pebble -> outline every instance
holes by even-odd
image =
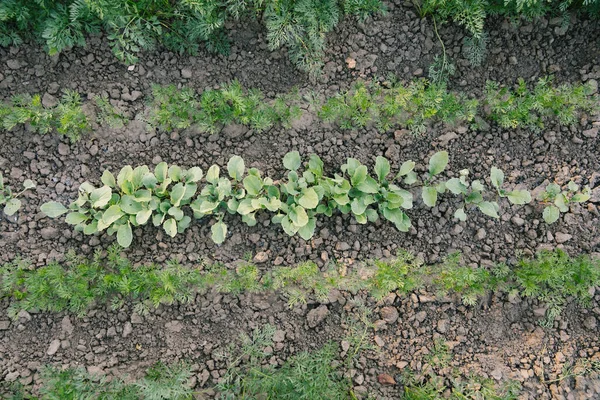
[[[381,318],[386,321],[386,322],[391,324],[397,321],[398,320],[399,314],[396,308],[391,306],[386,306],[388,307],[383,307],[380,312]]]
[[[557,232],[555,235],[555,239],[558,244],[560,244],[564,243],[568,241],[572,238],[572,235],[560,232]]]
[[[309,311],[307,315],[307,320],[309,328],[314,328],[317,326],[325,319],[329,312],[328,308],[324,305],[320,305],[320,306],[316,308]]]
[[[426,319],[427,315],[428,314],[424,311],[421,311],[417,313],[415,317],[417,321],[422,322]]]
[[[59,339],[54,339],[50,344],[46,353],[47,353],[47,355],[51,356],[53,355],[59,350],[61,343]]]

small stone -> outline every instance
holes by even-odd
[[[525,222],[525,220],[517,216],[513,216],[511,219],[511,222],[514,224],[518,226],[523,226]]]
[[[566,242],[570,240],[572,237],[572,235],[560,232],[557,232],[555,235],[555,239],[557,243],[561,244]]]
[[[448,325],[449,321],[445,319],[441,320],[440,319],[437,323],[437,328],[438,332],[442,333],[442,334],[447,332],[448,328]]]
[[[40,233],[43,239],[48,240],[54,239],[56,238],[58,234],[58,230],[56,228],[52,227],[48,227],[40,230]]]
[[[131,316],[131,323],[134,324],[139,324],[143,323],[143,321],[142,317],[138,314],[134,312]]]
[[[65,156],[69,154],[70,152],[70,148],[67,144],[61,143],[58,146],[58,153],[61,155]]]
[[[60,347],[61,343],[59,339],[54,339],[50,344],[48,349],[47,351],[47,355],[51,356],[55,354],[58,350]]]
[[[598,128],[594,128],[586,130],[585,130],[582,132],[583,136],[590,138],[596,138],[598,135]]]
[[[115,337],[117,333],[116,332],[116,328],[114,327],[110,327],[107,329],[106,336],[110,338]]]
[[[279,343],[284,342],[286,334],[286,332],[282,330],[276,330],[273,336],[273,340],[275,343]]]
[[[70,320],[69,316],[65,316],[62,320],[61,325],[62,331],[64,334],[68,336],[72,334],[74,330],[74,327]]]
[[[345,61],[349,69],[354,69],[356,66],[356,60],[350,57],[347,57]]]
[[[267,261],[269,257],[269,256],[267,252],[261,251],[254,256],[253,261],[256,263],[263,263]]]
[[[350,346],[350,342],[345,340],[344,339],[341,343],[341,347],[343,352],[347,352],[349,350]]]
[[[477,232],[475,238],[478,240],[484,240],[487,235],[487,234],[484,228],[479,228]]]
[[[380,384],[387,385],[395,385],[396,383],[393,377],[388,374],[383,373],[378,375],[378,381]]]
[[[15,372],[8,373],[4,378],[6,382],[13,382],[17,380],[20,375],[18,371],[13,371]]]
[[[350,249],[351,247],[348,243],[344,242],[337,242],[336,245],[336,250],[339,251],[345,251]]]
[[[325,319],[329,312],[328,308],[324,305],[320,305],[320,306],[316,308],[309,311],[307,315],[307,320],[309,328],[314,328],[317,326]]]
[[[421,311],[417,313],[415,317],[418,320],[416,321],[422,322],[426,319],[427,315],[428,314],[424,311]]]
[[[184,326],[183,325],[180,321],[175,320],[165,324],[165,328],[170,332],[175,333],[179,333],[183,330]]]
[[[413,72],[414,77],[415,76],[422,76],[423,74],[423,69],[421,68],[419,68],[417,69]]]
[[[594,79],[589,79],[587,82],[587,83],[590,87],[592,91],[591,93],[594,94],[598,92],[598,82]]]
[[[0,320],[0,330],[8,330],[10,326],[10,321],[6,320]]]
[[[192,70],[189,68],[182,68],[181,70],[181,74],[182,78],[187,79],[193,78],[192,77]]]
[[[594,316],[590,316],[584,320],[584,326],[589,329],[591,330],[595,330],[597,325],[597,321],[595,317]]]
[[[123,329],[122,337],[126,338],[127,337],[132,333],[132,326],[131,322],[127,321],[128,322],[125,322]]]
[[[51,108],[55,107],[58,103],[58,99],[52,95],[48,93],[45,93],[42,98],[42,105],[46,108]]]
[[[399,314],[396,308],[391,306],[387,306],[389,307],[383,307],[380,312],[381,318],[386,321],[386,322],[391,324],[397,321],[399,316]]]
[[[500,369],[496,369],[491,372],[491,376],[498,381],[500,381],[501,380],[503,375],[501,370]]]
[[[385,346],[385,342],[379,335],[375,335],[374,338],[375,343],[380,347],[384,347]]]

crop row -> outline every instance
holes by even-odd
[[[465,94],[448,91],[446,84],[419,80],[403,83],[392,80],[381,83],[357,83],[348,91],[334,95],[321,103],[316,94],[307,92],[304,103],[296,90],[270,101],[258,90],[244,90],[237,80],[217,90],[209,89],[200,94],[189,88],[178,89],[174,86],[153,86],[147,127],[168,131],[194,128],[201,132],[218,133],[223,126],[234,123],[245,125],[257,132],[263,132],[278,124],[288,127],[303,114],[301,109],[316,108],[318,116],[325,121],[333,122],[343,129],[355,129],[372,126],[385,131],[398,127],[407,127],[415,134],[423,134],[428,124],[440,121],[448,125],[469,124],[475,130],[488,119],[505,128],[525,127],[538,131],[542,129],[546,120],[555,119],[563,125],[574,125],[580,113],[599,113],[600,109],[596,94],[597,88],[590,84],[569,84],[553,85],[551,77],[540,79],[531,90],[521,78],[512,90],[495,82],[487,82],[482,99],[468,98]],[[49,108],[42,107],[40,96],[18,95],[7,103],[0,104],[0,126],[9,131],[19,124],[27,124],[30,130],[43,134],[55,129],[73,142],[78,140],[84,132],[89,131],[91,124],[84,112],[79,94],[68,91],[57,105]],[[107,97],[96,96],[91,100],[97,111],[97,123],[114,127],[123,126],[127,121]]]
[[[125,258],[120,255],[118,247],[112,247],[105,258],[98,252],[91,261],[70,253],[63,264],[55,263],[33,270],[27,262],[17,260],[0,266],[0,294],[13,300],[7,312],[14,319],[21,310],[33,310],[59,312],[65,310],[81,316],[97,303],[109,303],[112,309],[118,310],[126,303],[132,302],[135,312],[145,316],[154,306],[194,302],[196,294],[212,290],[236,295],[249,292],[277,291],[285,297],[290,307],[309,300],[326,301],[334,289],[354,293],[364,291],[378,301],[390,293],[406,294],[423,287],[427,281],[428,290],[444,294],[457,294],[465,305],[475,305],[483,296],[492,291],[508,293],[512,296],[528,297],[544,303],[548,306],[543,324],[551,326],[571,298],[583,305],[591,304],[593,288],[600,285],[600,260],[587,256],[571,257],[560,250],[540,252],[534,259],[524,258],[513,265],[499,264],[492,269],[464,266],[458,253],[450,255],[439,265],[426,266],[406,252],[399,252],[396,258],[386,261],[368,261],[349,270],[333,263],[323,272],[311,261],[292,267],[276,267],[262,273],[252,263],[242,263],[234,270],[218,265],[202,265],[198,267],[186,267],[172,260],[164,266],[150,265],[135,267]]]
[[[306,241],[313,237],[319,216],[333,217],[334,213],[351,214],[360,225],[376,221],[381,217],[393,223],[399,231],[407,232],[412,225],[406,211],[413,208],[413,193],[399,185],[420,189],[422,202],[428,207],[435,207],[441,194],[448,192],[458,197],[460,202],[454,213],[454,219],[465,221],[469,211],[475,209],[492,218],[499,218],[499,198],[506,198],[511,204],[522,205],[532,202],[531,192],[523,189],[505,189],[504,172],[495,167],[491,167],[490,178],[491,189],[480,179],[471,180],[467,169],[461,170],[459,176],[444,180],[439,177],[448,165],[449,155],[445,150],[432,154],[425,174],[418,174],[415,169],[416,163],[411,160],[405,162],[392,174],[390,162],[384,157],[376,157],[373,177],[359,160],[350,157],[333,176],[324,175],[324,162],[316,155],[311,155],[302,172],[303,163],[297,150],[284,155],[283,164],[287,171],[287,178],[277,181],[265,176],[256,168],[246,168],[244,160],[238,156],[232,156],[226,166],[227,176],[222,176],[219,165],[212,165],[205,173],[199,166],[186,169],[161,162],[152,171],[146,166],[124,166],[116,176],[106,169],[101,178],[102,186],[96,186],[86,181],[80,185],[78,198],[67,207],[56,201],[45,202],[40,208],[48,217],[55,218],[66,214],[66,222],[88,236],[105,231],[110,235],[116,234],[118,244],[129,248],[133,239],[133,228],[151,223],[162,228],[171,238],[183,232],[190,226],[193,217],[197,220],[214,216],[214,222],[211,226],[212,240],[218,244],[223,243],[229,230],[223,219],[226,214],[239,215],[248,226],[256,225],[258,212],[268,212],[272,214],[271,222],[280,225],[288,236],[298,235]],[[564,188],[552,182],[537,198],[544,207],[543,216],[547,223],[555,222],[562,212],[568,212],[572,204],[586,202],[591,196],[590,187],[582,188],[572,181]]]

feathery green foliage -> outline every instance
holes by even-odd
[[[45,367],[41,369],[40,378],[42,383],[37,397],[31,397],[21,388],[13,391],[11,399],[23,398],[37,398],[41,400],[81,400],[92,399],[115,400],[162,400],[166,399],[175,400],[187,400],[192,399],[192,391],[187,384],[192,374],[189,367],[184,364],[177,364],[169,366],[159,362],[148,370],[145,377],[131,383],[126,383],[118,378],[113,378],[110,382],[103,376],[92,375],[82,368],[59,369],[55,367]]]
[[[207,89],[199,97],[194,90],[187,88],[180,90],[173,85],[165,86],[153,85],[153,100],[149,123],[165,131],[170,131],[174,129],[185,129],[193,125],[203,132],[216,133],[222,126],[233,123],[245,125],[258,132],[267,130],[277,123],[281,123],[284,127],[288,127],[292,120],[298,118],[301,114],[299,107],[293,104],[297,97],[294,91],[285,96],[279,96],[272,102],[266,102],[264,96],[259,90],[253,89],[246,92],[237,80],[217,90]]]
[[[0,5],[0,45],[7,46],[20,44],[24,38],[43,39],[50,54],[55,54],[75,46],[84,46],[86,36],[91,33],[104,32],[116,57],[127,64],[136,64],[140,51],[155,49],[158,43],[173,51],[196,54],[202,41],[210,51],[227,54],[230,47],[225,26],[227,22],[253,17],[261,21],[265,21],[270,49],[288,46],[291,59],[302,69],[314,75],[319,75],[325,48],[325,35],[333,29],[344,16],[357,16],[363,19],[384,9],[381,0],[227,0],[65,0],[58,2],[47,0],[5,0]]]
[[[441,376],[433,374],[429,379],[422,378],[418,379],[408,374],[404,374],[403,384],[404,384],[401,395],[401,400],[437,400],[441,398],[447,398],[441,394],[449,390],[450,394],[449,399],[454,400],[475,400],[479,399],[492,400],[517,400],[521,392],[521,386],[519,382],[511,380],[498,384],[491,379],[475,375],[464,378],[460,377],[453,379],[451,385],[447,386]]]
[[[89,130],[90,126],[86,116],[83,112],[80,95],[73,91],[66,91],[56,106],[48,108],[43,107],[41,96],[17,95],[13,97],[10,103],[0,103],[0,126],[7,130],[11,130],[16,126],[22,124],[28,124],[32,131],[42,134],[45,134],[54,129],[61,134],[69,138],[71,142],[75,142],[79,140],[82,134]]]
[[[506,87],[500,87],[498,83],[490,81],[486,82],[484,108],[489,108],[491,120],[497,121],[502,128],[516,128],[520,126],[528,127],[535,130],[541,130],[544,126],[544,119],[551,117],[556,118],[562,125],[572,125],[576,123],[578,112],[599,112],[600,108],[597,97],[592,96],[593,90],[589,84],[583,84],[574,85],[564,84],[553,87],[551,83],[553,79],[551,76],[546,78],[540,78],[536,84],[533,90],[529,90],[524,80],[520,78],[515,89],[511,90]]]

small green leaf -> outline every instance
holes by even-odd
[[[156,165],[154,174],[158,181],[162,183],[163,181],[167,179],[168,167],[167,163],[165,162],[160,162],[160,163]]]
[[[191,222],[191,218],[190,217],[186,215],[181,220],[177,221],[177,232],[179,233],[183,233],[189,226]]]
[[[466,212],[465,214],[464,208],[460,208],[456,210],[453,217],[461,221],[466,221],[467,217]]]
[[[228,172],[231,178],[236,179],[234,180],[240,181],[245,171],[245,164],[242,158],[236,155],[231,157],[227,165]]]
[[[589,187],[587,187],[581,192],[573,195],[571,199],[572,202],[575,202],[580,203],[588,201],[591,197],[591,191]]]
[[[216,165],[212,165],[207,172],[206,179],[206,181],[214,185],[215,185],[219,182],[220,168]]]
[[[305,209],[301,206],[292,206],[288,215],[292,223],[298,228],[305,226],[308,222],[309,218],[307,214]]]
[[[103,223],[107,226],[111,225],[112,223],[116,221],[124,215],[119,205],[112,205],[105,211],[102,217],[102,219]]]
[[[176,221],[179,221],[183,219],[184,215],[183,211],[180,208],[176,207],[171,207],[168,212],[168,215],[170,215],[174,217]]]
[[[356,188],[362,192],[364,193],[373,194],[378,193],[380,188],[379,184],[374,179],[369,176],[367,176],[365,180],[357,185]]]
[[[312,209],[316,208],[319,202],[319,198],[317,194],[313,188],[307,188],[303,193],[301,197],[299,198],[298,203],[299,204],[306,209]]]
[[[187,172],[186,177],[186,181],[189,182],[197,182],[201,180],[203,176],[203,172],[201,168],[197,167],[191,167]]]
[[[424,186],[422,190],[422,198],[425,204],[429,207],[434,207],[437,201],[437,191],[434,187]]]
[[[11,199],[7,201],[4,208],[4,212],[7,216],[11,216],[15,214],[20,208],[21,206],[21,202],[20,200],[15,198],[11,198]]]
[[[88,215],[82,213],[76,212],[71,212],[65,217],[65,222],[71,225],[77,225],[84,222],[89,218]]]
[[[561,193],[561,188],[558,184],[552,183],[551,183],[547,185],[546,190],[547,193],[552,196],[555,196]]]
[[[412,172],[415,166],[415,162],[410,160],[409,160],[407,161],[406,161],[402,164],[398,173],[397,176],[398,177],[404,176]]]
[[[548,205],[550,206],[545,207],[543,213],[543,217],[544,221],[548,224],[551,224],[555,222],[559,219],[560,214],[560,210],[556,207],[552,205]]]
[[[323,172],[323,163],[321,159],[316,155],[312,154],[309,158],[308,168],[315,176],[320,177],[322,176]]]
[[[413,171],[409,171],[411,172],[407,173],[404,179],[404,183],[407,185],[410,185],[416,182],[417,182],[417,174]]]
[[[490,174],[490,179],[493,186],[498,189],[503,185],[504,179],[504,175],[503,171],[498,168],[494,166],[492,166]]]
[[[171,237],[175,237],[177,233],[177,227],[176,220],[172,218],[169,218],[163,222],[163,228],[166,233]]]
[[[148,173],[142,177],[142,185],[147,188],[151,189],[155,188],[158,182],[158,180],[155,175],[151,173]]]
[[[449,190],[454,194],[457,195],[465,192],[467,188],[460,180],[459,178],[452,178],[445,182],[445,187]]]
[[[432,176],[438,175],[440,173],[445,169],[448,163],[449,159],[448,152],[444,151],[441,151],[436,153],[430,158],[429,163],[429,174]]]
[[[262,181],[259,177],[252,175],[247,175],[243,180],[243,185],[249,195],[253,196],[257,196],[260,192],[263,186],[263,182]]]
[[[171,165],[168,169],[167,175],[172,181],[177,182],[181,181],[182,177],[182,170],[179,166],[175,165]]]
[[[128,248],[131,245],[133,237],[132,233],[132,229],[130,223],[125,223],[127,224],[120,225],[118,229],[117,230],[117,241],[120,246],[124,248]]]
[[[291,171],[295,171],[299,169],[301,165],[301,160],[300,155],[298,151],[291,151],[286,154],[283,159],[283,164],[286,169]]]
[[[139,211],[136,215],[136,223],[140,225],[144,225],[149,219],[152,214],[152,210],[147,209]]]
[[[214,243],[219,244],[223,243],[226,237],[227,233],[227,226],[221,221],[216,222],[211,228],[212,236],[211,236]]]
[[[133,170],[131,166],[127,165],[122,168],[117,176],[117,185],[122,188],[124,186],[125,182],[130,182],[133,176]]]
[[[175,206],[179,206],[180,203],[184,196],[186,191],[185,186],[181,183],[176,183],[178,184],[174,185],[171,191],[170,197],[171,203]]]
[[[105,185],[110,187],[111,188],[115,188],[116,186],[116,181],[114,176],[109,170],[105,170],[102,175],[101,178],[101,182]]]
[[[477,205],[482,212],[484,214],[494,218],[499,218],[498,211],[499,208],[496,202],[483,201],[477,204]]]
[[[531,194],[526,190],[515,190],[510,192],[506,195],[509,201],[513,204],[520,205],[527,204],[531,202]]]
[[[356,187],[357,186],[366,180],[367,176],[367,168],[365,165],[361,165],[357,167],[356,168],[352,176],[351,175],[351,180],[352,186]]]
[[[110,186],[106,185],[100,188],[94,190],[90,194],[90,203],[93,208],[104,208],[108,204],[111,199],[112,195],[112,190]]]
[[[36,184],[30,179],[26,179],[23,183],[24,189],[32,189],[36,187]]]
[[[568,205],[567,207],[568,201],[563,193],[559,193],[556,197],[554,201],[555,206],[562,212],[566,212],[570,211]]]
[[[567,185],[568,190],[572,192],[577,192],[575,191],[579,190],[579,185],[578,185],[573,181],[569,181],[569,183]]]
[[[60,203],[53,201],[49,201],[51,202],[44,203],[40,208],[43,213],[47,216],[51,218],[55,218],[64,214],[68,212],[68,209],[65,207]]]
[[[390,172],[390,163],[386,158],[379,156],[377,156],[375,166],[375,172],[378,178],[379,182],[382,182]]]

